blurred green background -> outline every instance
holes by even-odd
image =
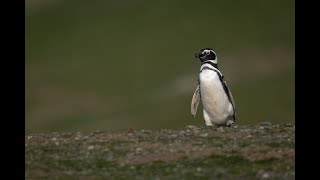
[[[204,126],[201,104],[195,119],[190,114],[191,98],[196,87],[200,63],[193,55],[201,48],[210,47],[216,51],[219,61],[219,67],[224,75],[233,94],[237,108],[238,124],[252,124],[261,121],[270,121],[276,123],[295,122],[294,79],[295,67],[294,0],[274,0],[214,1],[210,0],[190,1],[166,0],[158,1],[136,0],[98,0],[92,1],[70,0],[26,0],[25,28],[26,84],[25,88],[26,102],[25,114],[26,118],[26,133],[61,131],[117,130],[130,128],[143,129],[178,128],[188,125]]]

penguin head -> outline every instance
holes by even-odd
[[[208,48],[204,48],[200,50],[201,51],[197,53],[196,52],[195,57],[200,59],[201,62],[204,62],[210,60],[217,60],[217,58],[216,53],[212,50],[214,49]]]

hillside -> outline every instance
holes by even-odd
[[[272,124],[268,121],[253,125],[240,125],[235,128],[210,128],[190,126],[181,129],[143,130],[130,129],[112,132],[106,131],[63,133],[29,134],[25,138],[25,155],[26,179],[33,179],[42,177],[47,178],[106,179],[155,179],[206,179],[210,178],[235,179],[295,179],[295,125],[290,123],[280,124]]]

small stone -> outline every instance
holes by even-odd
[[[208,133],[204,133],[199,135],[201,136],[199,137],[207,137],[208,135]]]
[[[185,136],[192,136],[194,134],[192,132],[188,131],[185,133]]]
[[[126,154],[126,158],[131,159],[134,157],[134,153],[130,152]]]
[[[268,121],[263,121],[259,123],[261,126],[270,126],[272,123]]]
[[[244,138],[251,138],[252,136],[253,135],[248,135]]]
[[[200,129],[199,127],[191,125],[187,125],[186,128],[187,129],[195,130]]]
[[[59,155],[55,155],[54,158],[54,159],[58,160],[60,158]]]
[[[266,179],[270,178],[270,174],[269,173],[264,171],[265,170],[259,170],[258,174],[257,172],[257,176],[260,180],[260,177],[262,179]]]
[[[94,133],[102,133],[102,131],[101,130],[98,130],[94,131]]]
[[[88,150],[93,150],[94,148],[94,146],[90,145],[92,146],[88,146]]]
[[[271,176],[267,173],[263,173],[262,176],[263,179],[266,179],[270,177]]]
[[[108,153],[107,157],[106,158],[107,161],[112,161],[114,158],[113,153]]]
[[[177,138],[179,136],[175,134],[174,134],[170,136],[173,138]]]
[[[198,171],[196,172],[201,172],[202,170],[201,166],[200,168],[199,166],[196,170]]]
[[[148,134],[149,134],[153,131],[147,130],[141,130],[141,133]]]
[[[138,153],[142,152],[143,149],[140,147],[136,148],[135,152],[136,150],[136,153]]]
[[[224,128],[222,127],[220,127],[216,129],[218,130],[216,131],[221,132],[225,132]]]

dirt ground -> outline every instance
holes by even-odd
[[[283,124],[272,124],[268,122],[262,122],[255,125],[243,125],[232,128],[222,127],[214,128],[190,126],[180,129],[165,129],[156,131],[146,130],[136,130],[130,129],[121,131],[109,132],[98,131],[94,132],[31,134],[25,136],[25,179],[32,179],[44,178],[99,179],[224,179],[295,179],[295,125],[291,123]]]

